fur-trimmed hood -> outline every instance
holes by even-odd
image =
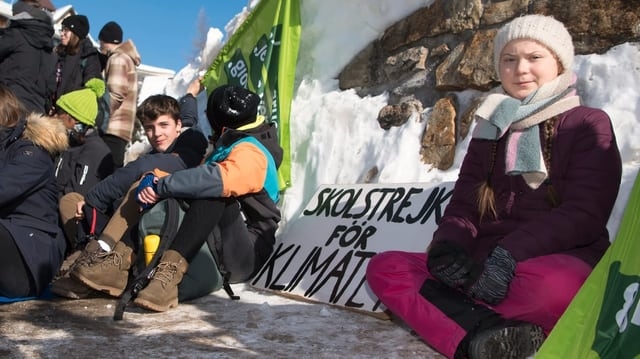
[[[32,141],[36,145],[44,149],[52,155],[55,155],[67,149],[68,147],[68,138],[66,129],[59,119],[52,117],[44,116],[33,113],[33,114],[28,115],[22,138]]]

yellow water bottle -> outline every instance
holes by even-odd
[[[144,244],[145,264],[148,265],[151,261],[158,248],[160,241],[160,236],[155,234],[151,234],[144,237]]]

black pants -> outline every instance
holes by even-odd
[[[124,157],[126,149],[128,142],[118,137],[113,135],[106,134],[102,136],[103,140],[111,150],[112,156],[113,156],[114,168],[121,168],[124,164]]]
[[[484,305],[475,302],[462,293],[447,286],[435,280],[427,279],[423,284],[420,290],[420,294],[426,299],[437,307],[446,315],[467,331],[466,335],[460,343],[454,356],[455,359],[467,358],[467,349],[472,339],[479,333],[489,328],[493,328],[503,326],[511,322],[503,318],[497,313]]]
[[[174,240],[170,248],[180,253],[188,262],[194,257],[218,224],[223,214],[227,200],[217,199],[202,199],[192,200],[189,204],[189,208],[186,212]]]
[[[229,279],[231,283],[246,281],[256,271],[256,235],[250,231],[244,221],[238,202],[232,198],[214,198],[212,199],[198,199],[190,202],[190,206],[185,215],[174,240],[170,248],[178,252],[189,261],[194,258],[211,233],[215,233],[215,251],[221,263],[229,274]]]
[[[23,258],[16,244],[14,239],[10,233],[4,226],[0,224],[0,296],[11,298],[31,296],[37,295],[37,290],[26,263]]]

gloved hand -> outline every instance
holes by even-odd
[[[156,175],[155,177],[154,173],[149,173],[144,175],[139,184],[136,190],[136,201],[138,202],[142,209],[148,209],[154,205],[151,203],[145,203],[140,200],[140,194],[144,188],[151,187],[157,194],[157,184],[155,180]]]
[[[472,258],[468,256],[465,250],[452,242],[444,241],[435,244],[428,250],[427,266],[430,273],[441,282],[454,289],[464,288],[471,283],[475,282],[482,271],[482,266],[475,262]]]
[[[485,262],[484,270],[478,279],[469,289],[469,295],[476,299],[481,300],[489,304],[494,305],[502,301],[506,296],[508,291],[509,285],[515,274],[516,261],[506,249],[498,246],[492,252]]]

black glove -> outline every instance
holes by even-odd
[[[466,288],[469,283],[474,283],[482,271],[482,267],[469,257],[464,249],[452,242],[444,241],[435,244],[429,249],[427,263],[428,270],[436,279],[450,287],[455,289],[462,288]]]
[[[510,283],[514,276],[515,272],[516,262],[509,252],[505,249],[497,246],[485,262],[484,270],[476,282],[469,288],[469,293],[473,298],[481,300],[489,304],[495,305],[502,301],[506,297]]]

